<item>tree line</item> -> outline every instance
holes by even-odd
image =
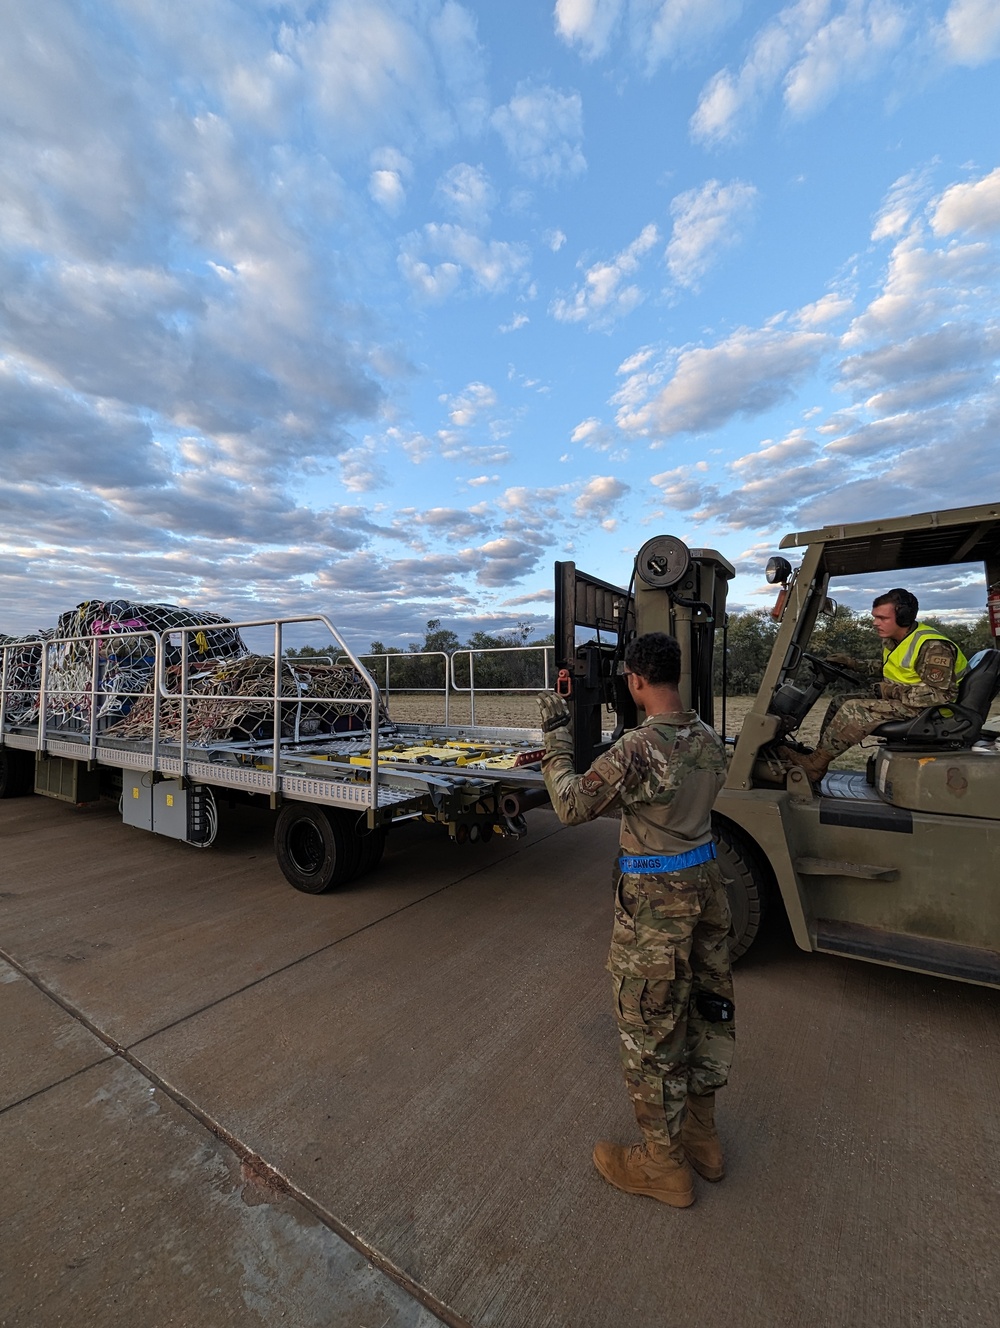
[[[423,642],[404,649],[375,640],[361,658],[381,686],[385,687],[387,656],[389,690],[443,689],[444,661],[438,656],[467,651],[502,651],[517,647],[554,645],[554,633],[531,639],[532,626],[521,622],[511,631],[495,634],[477,630],[463,643],[455,632],[442,627],[440,618],[428,620]],[[725,656],[728,694],[754,694],[761,684],[779,626],[766,609],[728,614],[727,628],[715,631],[714,682],[716,693],[721,695]],[[832,615],[821,620],[809,643],[809,652],[822,656],[841,654],[880,667],[883,650],[868,615],[839,604]],[[541,649],[522,654],[477,654],[473,666],[476,689],[542,688],[545,676]],[[920,619],[953,640],[967,657],[994,645],[986,613],[972,623],[945,623],[929,615]],[[453,669],[459,687],[469,687],[469,657],[460,653]],[[286,652],[294,658],[329,657],[327,651],[308,646]],[[553,684],[551,653],[549,657],[549,686]],[[837,684],[835,689],[845,690],[848,684]]]
[[[530,640],[533,629],[530,624],[519,623],[511,631],[495,634],[477,630],[463,643],[454,631],[442,627],[440,618],[427,621],[423,643],[411,643],[407,649],[386,645],[378,640],[372,641],[368,652],[359,656],[381,687],[386,687],[387,669],[389,690],[443,690],[445,661],[439,656],[459,656],[454,662],[454,680],[462,689],[470,686],[470,660],[465,651],[505,651],[518,648],[553,646],[554,633]],[[543,652],[541,648],[522,654],[480,654],[474,658],[472,669],[476,690],[523,688],[543,689],[545,678]],[[310,646],[285,653],[302,658],[323,656],[328,653]],[[553,685],[552,656],[549,652],[549,685]]]

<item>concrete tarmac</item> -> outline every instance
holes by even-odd
[[[531,812],[527,839],[458,847],[421,823],[397,828],[376,873],[328,896],[303,896],[283,881],[270,849],[271,814],[224,809],[219,844],[205,852],[124,827],[111,803],[84,811],[36,797],[0,801],[0,1131],[6,1177],[0,1216],[0,1325],[291,1325],[295,1328],[611,1328],[696,1328],[713,1321],[735,1328],[981,1325],[1000,1323],[998,1154],[1000,1150],[999,993],[798,951],[780,925],[737,966],[738,1050],[734,1078],[719,1107],[729,1175],[682,1212],[616,1192],[599,1178],[589,1159],[596,1138],[637,1138],[620,1075],[604,962],[611,922],[610,873],[617,823],[563,830],[550,812]]]

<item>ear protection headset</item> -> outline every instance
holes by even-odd
[[[913,626],[916,621],[919,607],[917,598],[911,593],[900,588],[887,592],[887,596],[891,596],[897,625],[906,628]]]

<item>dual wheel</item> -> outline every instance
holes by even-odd
[[[386,833],[384,828],[369,830],[363,813],[303,803],[286,803],[280,811],[275,828],[275,851],[278,863],[287,880],[297,889],[306,893],[317,894],[342,886],[373,869],[380,860],[384,849]]]

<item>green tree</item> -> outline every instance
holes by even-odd
[[[729,614],[726,633],[719,631],[716,635],[715,673],[716,690],[721,691],[724,634],[726,640],[727,676],[728,691],[732,694],[752,694],[759,688],[779,625],[772,619],[768,609]]]
[[[461,647],[461,643],[457,635],[449,629],[443,629],[439,617],[427,621],[424,642],[422,646],[411,646],[411,650],[419,652],[443,651],[450,654]]]

